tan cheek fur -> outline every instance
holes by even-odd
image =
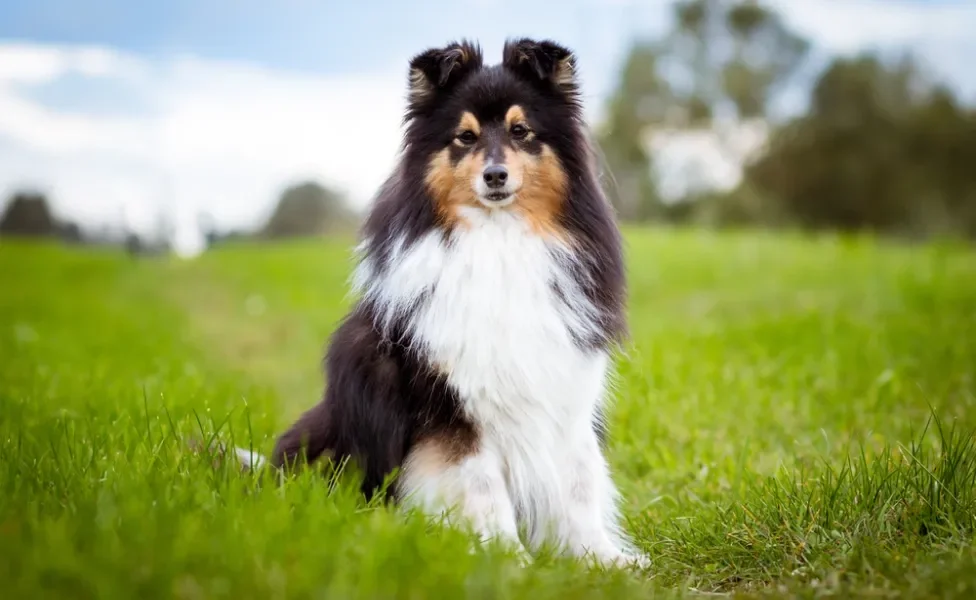
[[[510,149],[506,151],[506,163],[510,172],[521,177],[522,185],[513,208],[521,212],[537,233],[563,238],[565,234],[558,222],[567,189],[567,178],[557,158],[550,148],[544,146],[542,153],[537,156]]]
[[[449,150],[444,150],[435,155],[429,164],[426,179],[426,183],[432,195],[438,215],[449,224],[457,224],[462,221],[458,209],[463,206],[480,206],[475,195],[472,185],[473,178],[483,170],[484,158],[482,153],[474,153],[466,155],[455,165],[451,165]]]

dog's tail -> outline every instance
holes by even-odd
[[[320,401],[305,412],[296,420],[294,424],[279,436],[270,458],[270,464],[277,468],[291,467],[297,461],[303,459],[310,463],[321,457],[333,443],[333,437],[330,417],[325,401]]]
[[[229,448],[223,443],[218,440],[214,440],[209,444],[209,448],[198,438],[191,438],[187,444],[191,452],[199,454],[207,454],[212,460],[215,467],[227,460],[233,461],[243,471],[256,471],[269,464],[269,460],[264,456],[252,450],[240,447]]]
[[[296,460],[304,458],[307,462],[312,462],[324,455],[329,444],[329,430],[325,412],[324,403],[319,403],[305,413],[287,430],[279,437],[270,458],[251,449],[240,447],[229,447],[215,439],[211,444],[209,450],[215,462],[234,461],[242,471],[256,471],[270,465],[278,469],[292,465]],[[189,443],[190,449],[195,452],[204,452],[204,445],[199,439],[191,439]]]
[[[255,471],[260,469],[269,464],[268,459],[262,455],[251,450],[238,447],[234,448],[234,455],[243,471]]]

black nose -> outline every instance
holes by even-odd
[[[483,173],[484,180],[489,188],[497,188],[501,187],[506,183],[508,174],[506,167],[501,165],[494,165],[486,168]]]

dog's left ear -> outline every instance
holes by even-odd
[[[513,71],[522,77],[539,84],[567,97],[575,97],[579,91],[575,56],[568,48],[549,40],[538,41],[527,38],[506,41],[503,52],[503,66]]]
[[[413,57],[410,62],[410,74],[408,99],[412,109],[420,109],[430,104],[441,94],[445,93],[470,74],[481,67],[483,59],[480,47],[473,42],[462,40],[440,48],[431,48]]]

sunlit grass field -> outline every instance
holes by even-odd
[[[3,598],[605,598],[694,596],[702,594],[870,597],[976,597],[976,307],[976,251],[952,244],[901,246],[860,238],[628,229],[632,341],[619,358],[620,385],[615,398],[609,456],[625,501],[628,526],[655,564],[646,572],[603,570],[547,555],[525,568],[497,547],[470,552],[470,536],[385,507],[361,503],[352,480],[331,483],[309,472],[280,484],[268,474],[243,474],[219,457],[190,450],[214,438],[267,453],[277,433],[319,397],[324,383],[319,365],[329,335],[346,308],[352,239],[226,245],[191,261],[155,258],[135,260],[112,250],[81,250],[18,240],[0,239],[0,588]]]

